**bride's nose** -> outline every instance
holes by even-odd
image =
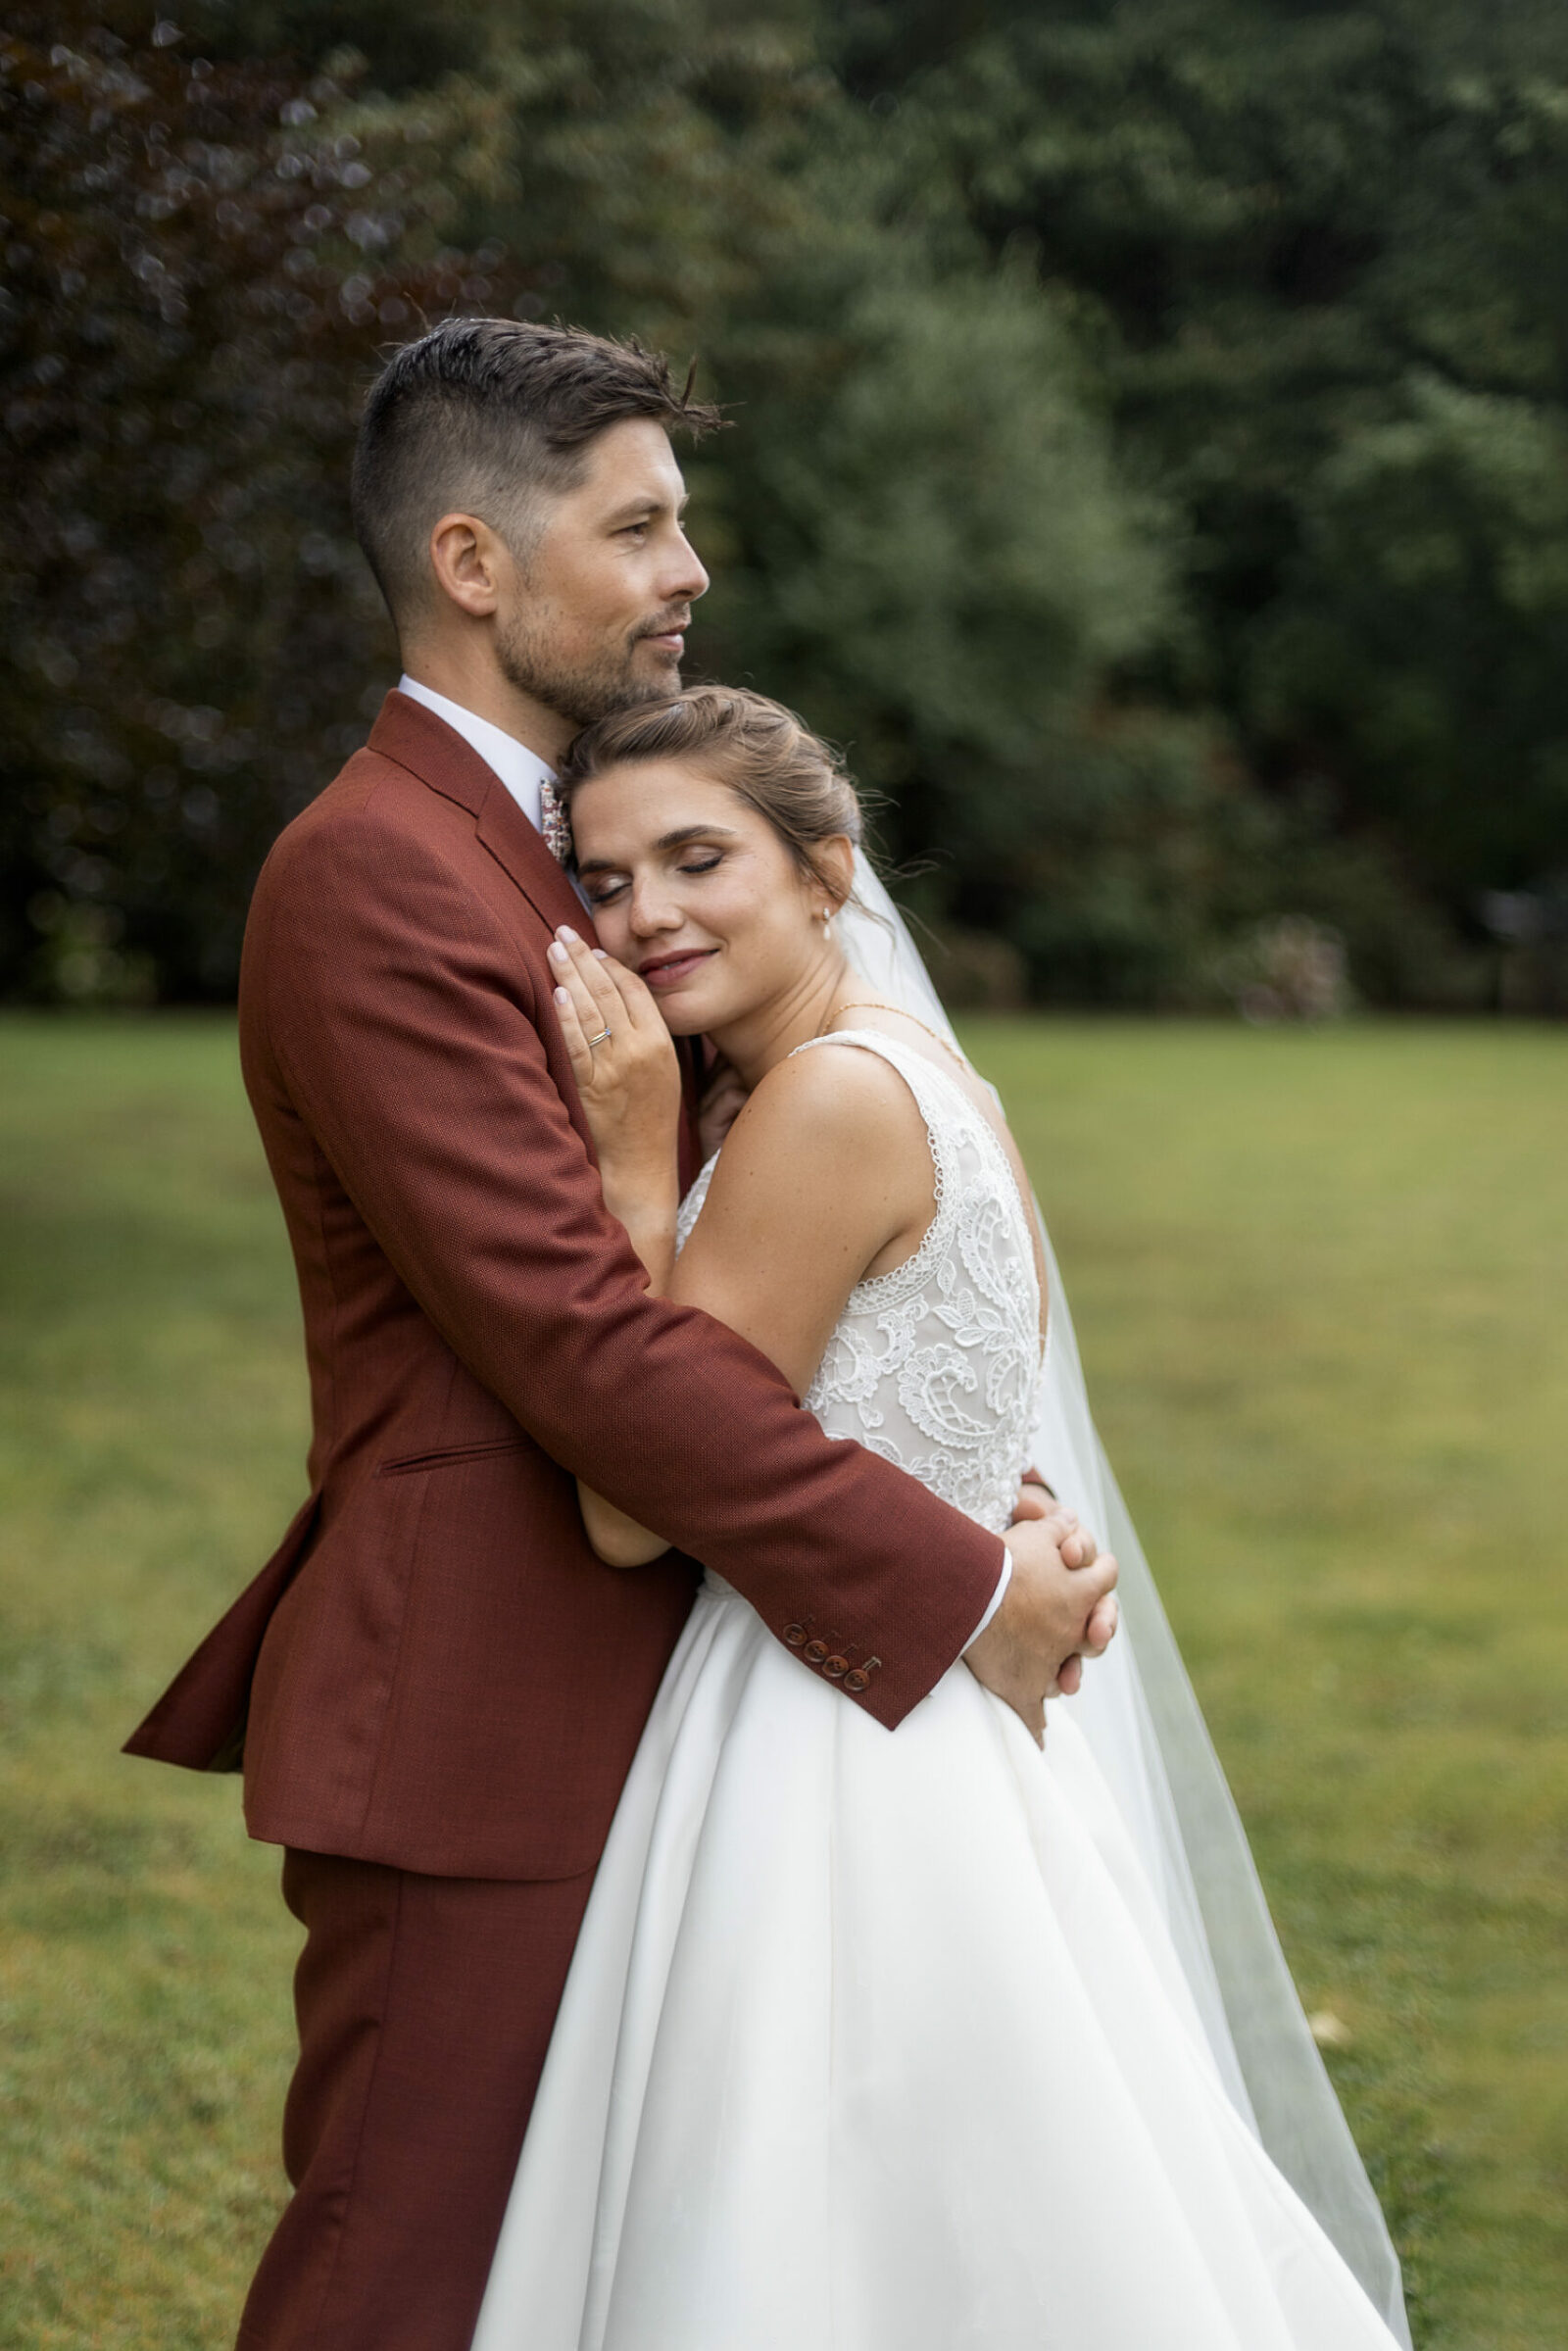
[[[636,880],[631,891],[629,913],[630,928],[636,937],[646,938],[679,928],[684,919],[683,911],[657,877]]]

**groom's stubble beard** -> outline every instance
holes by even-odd
[[[636,649],[646,636],[657,632],[656,623],[647,623],[617,649],[609,646],[590,661],[573,665],[563,661],[553,648],[550,631],[519,616],[496,634],[496,657],[509,685],[570,721],[579,729],[629,706],[679,693],[681,681],[678,662],[660,663],[662,675],[636,668]]]

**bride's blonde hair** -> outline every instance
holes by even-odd
[[[575,739],[560,773],[559,790],[568,805],[575,789],[615,764],[666,760],[688,763],[728,788],[771,824],[801,870],[836,897],[837,887],[821,871],[812,853],[816,844],[839,835],[860,846],[864,829],[860,803],[840,756],[784,706],[745,689],[699,684],[671,700],[633,705],[597,721]]]

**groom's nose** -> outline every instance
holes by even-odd
[[[710,577],[683,530],[677,526],[668,573],[660,581],[662,596],[667,603],[692,602],[706,593],[710,585]]]

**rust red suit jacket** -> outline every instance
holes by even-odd
[[[436,1874],[547,1879],[592,1868],[703,1560],[740,1589],[777,1637],[890,1728],[935,1684],[974,1632],[1002,1570],[1000,1543],[855,1444],[829,1442],[766,1359],[703,1313],[648,1297],[642,1267],[603,1206],[591,1147],[556,1021],[545,951],[558,922],[586,923],[567,880],[499,779],[459,736],[420,705],[393,692],[366,747],[278,841],[259,880],[245,942],[240,1007],[241,1060],[298,1266],[313,1398],[312,1494],[276,1554],[198,1650],[128,1743],[130,1751],[207,1770],[244,1761],[247,1823],[258,1837]],[[623,1573],[599,1564],[582,1534],[573,1472],[681,1547],[652,1567]]]

